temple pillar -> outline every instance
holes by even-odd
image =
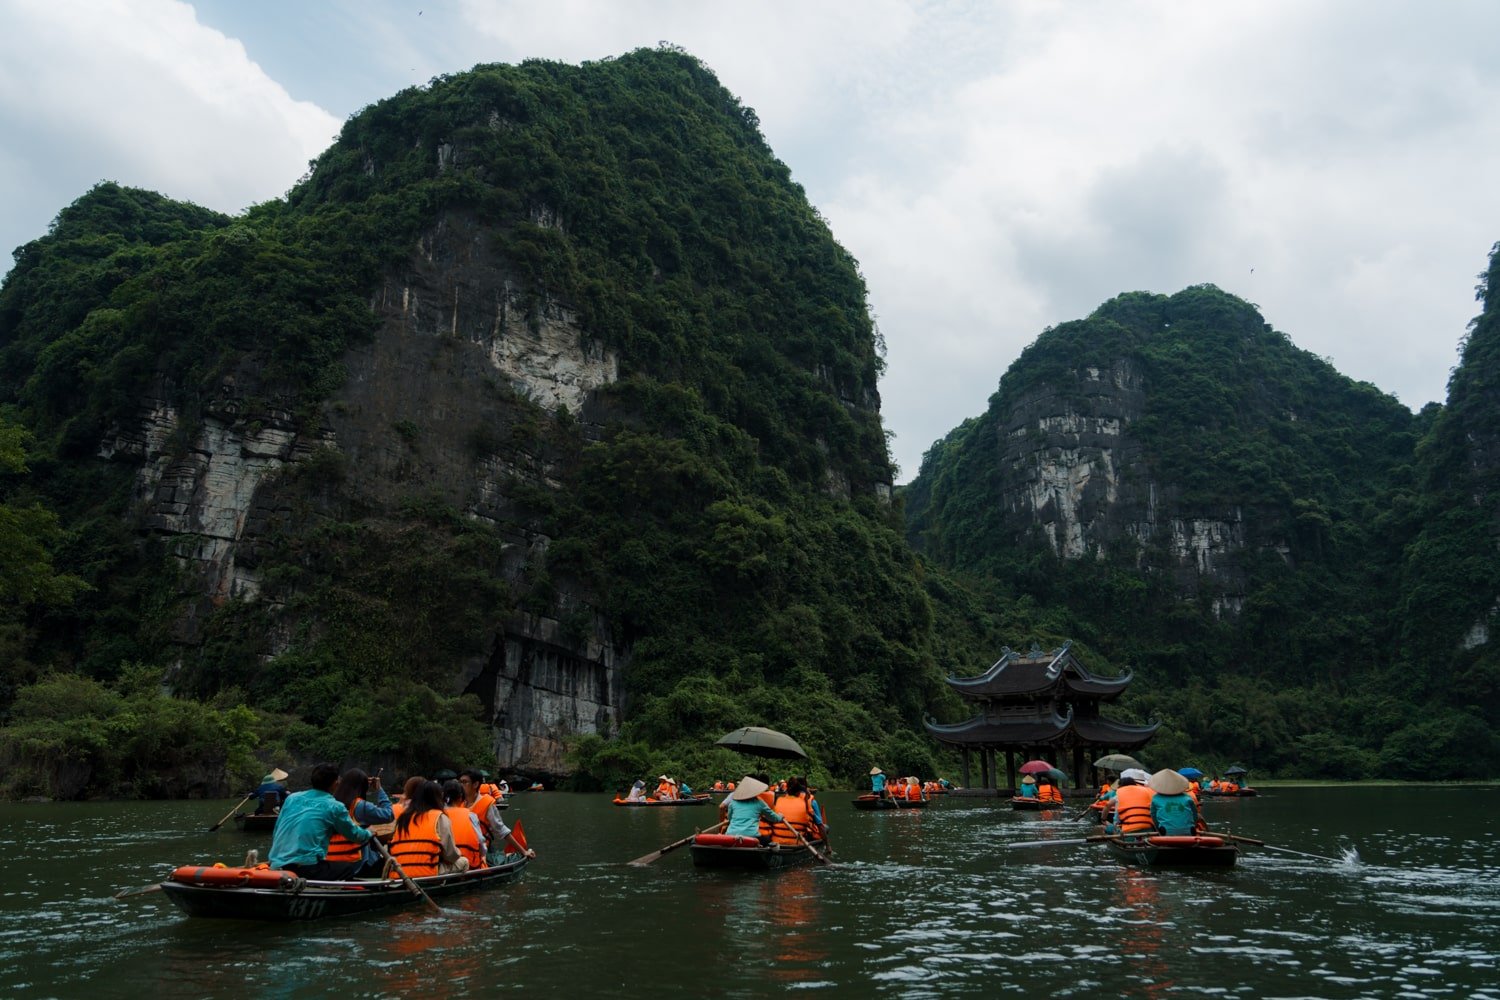
[[[963,787],[967,789],[971,787],[970,776],[970,751],[965,747],[962,751],[962,779]]]
[[[1017,785],[1015,754],[1013,750],[1006,750],[1006,757],[1008,787],[1015,789]]]
[[[981,747],[979,752],[981,769],[981,786],[984,790],[990,788],[990,769],[989,752]]]

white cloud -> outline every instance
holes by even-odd
[[[99,0],[85,5],[33,0],[10,0],[0,7],[0,128],[32,164],[45,164],[44,183],[31,185],[25,202],[7,200],[0,228],[14,243],[37,237],[56,212],[101,179],[114,180],[231,213],[285,192],[338,131],[340,122],[311,103],[296,101],[249,60],[242,45],[198,23],[190,6],[168,0]]]

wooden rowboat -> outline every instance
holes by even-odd
[[[1259,794],[1257,789],[1247,787],[1230,792],[1210,790],[1200,790],[1200,795],[1211,798],[1222,798],[1255,797]]]
[[[694,867],[711,869],[776,870],[812,862],[815,858],[811,850],[801,845],[761,845],[756,838],[731,836],[723,834],[698,834],[690,845]],[[812,846],[827,854],[823,841],[811,841]]]
[[[1010,801],[1012,810],[1032,811],[1059,810],[1065,808],[1062,802],[1046,802],[1035,797],[1013,796]]]
[[[266,814],[252,813],[250,814],[238,814],[233,817],[234,823],[244,832],[273,832],[277,819],[277,814]]]
[[[303,880],[290,874],[261,870],[253,882],[241,885],[195,883],[188,872],[215,872],[215,869],[178,869],[160,888],[172,902],[190,916],[285,922],[347,916],[411,905],[423,901],[399,880],[360,880],[337,882]],[[529,862],[524,854],[509,855],[502,864],[459,873],[416,878],[416,882],[434,899],[492,888],[514,880]],[[219,869],[220,874],[243,869]]]
[[[632,801],[615,797],[612,805],[626,807],[672,807],[702,805],[707,804],[712,800],[712,795],[701,795],[681,799],[665,800],[650,798]]]
[[[853,803],[855,808],[859,810],[923,809],[928,807],[929,801],[920,799],[914,800],[891,798],[883,798],[871,793],[858,796]]]
[[[1234,842],[1212,835],[1189,836],[1125,835],[1108,839],[1104,842],[1121,861],[1138,866],[1160,868],[1229,868],[1236,864],[1239,851]]]

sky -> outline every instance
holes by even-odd
[[[408,0],[0,0],[0,247],[7,251],[45,234],[56,213],[104,179],[234,214],[287,193],[352,114],[407,87],[481,64],[547,58],[576,64],[670,41],[701,59],[758,119],[769,144],[860,266],[887,350],[881,409],[902,483],[916,475],[924,451],[964,420],[982,413],[1009,364],[1047,327],[1085,316],[1113,295],[1210,283],[1256,304],[1269,324],[1351,377],[1372,383],[1414,409],[1445,398],[1446,381],[1477,305],[1474,287],[1500,234],[1500,59],[1500,5],[1489,0],[1260,0],[1254,4],[1148,0]]]

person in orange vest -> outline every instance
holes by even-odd
[[[1128,769],[1122,773],[1115,790],[1115,808],[1112,821],[1105,828],[1107,834],[1147,831],[1154,829],[1151,813],[1151,800],[1155,793],[1145,783],[1151,777],[1139,769]]]
[[[389,852],[407,876],[412,878],[466,871],[470,863],[458,849],[453,836],[453,825],[444,808],[441,786],[436,781],[424,781],[396,823],[389,845]],[[392,864],[389,878],[400,878],[396,866]]]
[[[322,860],[333,833],[337,833],[361,843],[372,837],[371,832],[355,823],[344,804],[330,794],[340,775],[338,767],[330,763],[320,763],[312,768],[308,790],[290,795],[279,814],[268,856],[272,868],[290,871],[306,879],[342,879],[350,877],[354,865],[331,865]]]
[[[334,790],[334,797],[347,809],[352,820],[364,828],[391,822],[395,817],[387,794],[381,785],[380,777],[369,778],[361,769],[354,768],[344,772]],[[354,864],[354,869],[348,878],[358,878],[373,874],[376,878],[385,861],[368,842],[356,842],[335,831],[331,838],[323,860],[331,865]],[[369,794],[373,800],[364,798]]]
[[[777,795],[773,804],[773,810],[781,815],[782,821],[771,825],[772,842],[786,846],[795,846],[801,843],[798,834],[804,839],[811,841],[822,840],[822,832],[812,808],[804,777],[794,777],[788,783],[788,790]]]
[[[491,797],[497,803],[504,801],[507,785],[505,789],[491,780],[487,771],[479,770],[482,781],[480,787],[480,792]]]
[[[671,778],[664,774],[659,776],[659,784],[656,790],[655,797],[660,800],[669,801],[677,799],[676,783]]]
[[[442,784],[444,799],[444,812],[452,824],[453,843],[467,860],[470,868],[486,868],[487,845],[478,818],[467,807],[462,785],[456,780],[450,779]]]
[[[1037,778],[1037,796],[1042,803],[1055,804],[1062,804],[1063,797],[1059,787],[1055,783],[1054,779],[1046,774]]]
[[[504,844],[508,841],[529,858],[536,858],[536,852],[515,839],[510,828],[502,821],[498,805],[488,796],[477,793],[481,780],[479,773],[473,769],[461,772],[458,780],[465,793],[467,806],[480,821],[480,826],[488,846],[487,858],[492,865],[502,861]]]
[[[392,805],[393,817],[398,818],[407,806],[411,798],[426,779],[422,776],[412,776],[407,779],[399,797]]]

